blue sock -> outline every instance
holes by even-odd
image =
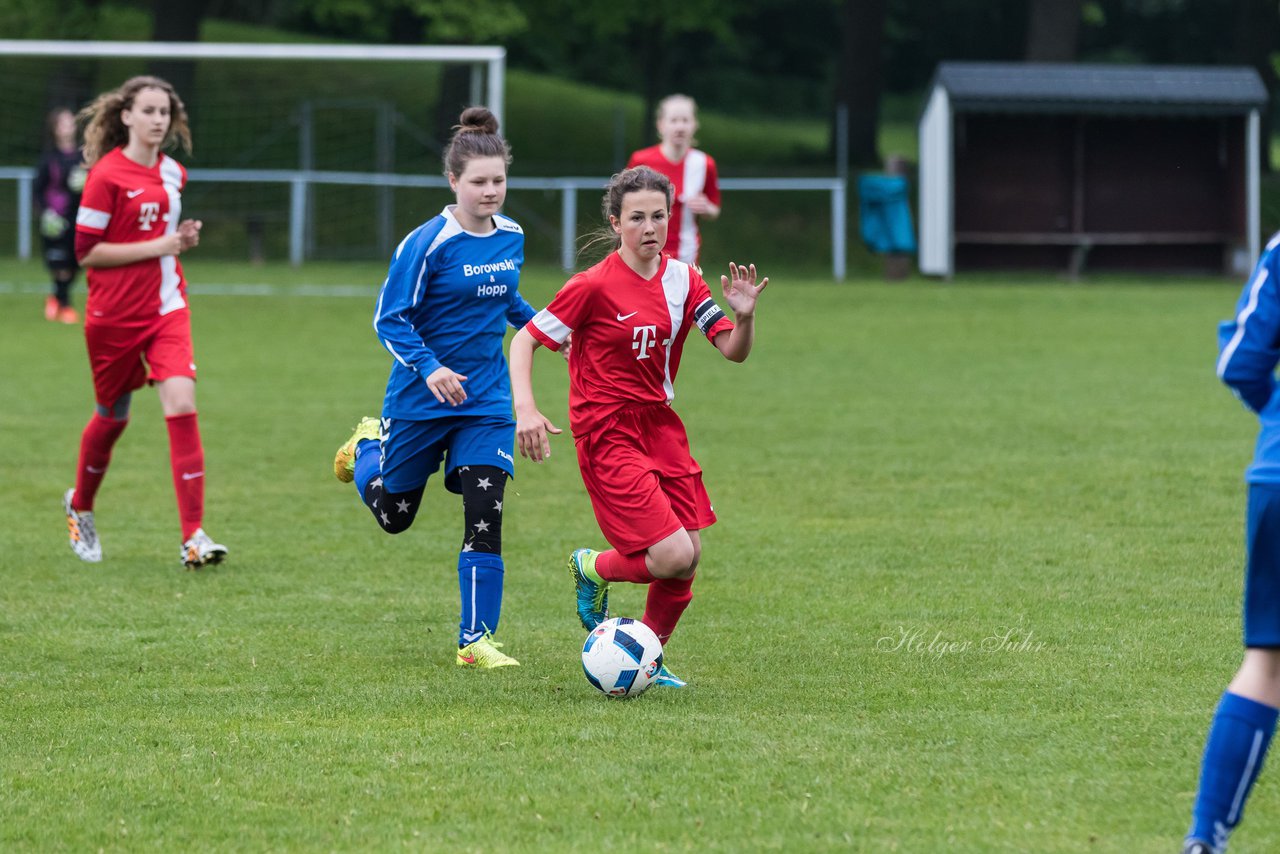
[[[364,439],[359,442],[356,448],[356,458],[354,476],[354,482],[363,501],[366,486],[380,473],[381,459],[381,450],[379,442],[374,439]]]
[[[483,636],[485,632],[496,632],[501,609],[504,573],[504,565],[501,555],[479,552],[464,552],[459,554],[458,570],[461,605],[459,647],[473,642]]]
[[[1240,822],[1247,797],[1261,769],[1277,720],[1277,709],[1226,691],[1221,699],[1209,731],[1203,759],[1199,789],[1193,810],[1193,822],[1187,837],[1206,841],[1219,850],[1225,849],[1229,832]]]

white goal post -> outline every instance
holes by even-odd
[[[56,40],[22,40],[0,39],[0,56],[67,58],[219,59],[238,60],[339,60],[362,61],[418,61],[472,65],[471,97],[472,103],[484,103],[502,124],[504,111],[505,48],[494,46],[411,46],[178,42],[131,42]],[[487,92],[481,93],[480,70],[486,70]]]

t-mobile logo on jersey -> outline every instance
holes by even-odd
[[[650,358],[649,351],[655,344],[657,325],[633,326],[633,341],[632,348],[638,352],[636,359],[640,360]]]
[[[140,211],[138,221],[140,230],[152,230],[152,224],[159,218],[159,202],[143,202],[140,207]]]

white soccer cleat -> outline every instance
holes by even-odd
[[[189,569],[198,569],[203,566],[217,564],[224,560],[227,555],[227,548],[223,545],[216,543],[200,528],[186,541],[182,544],[180,557],[184,566]]]
[[[64,507],[68,527],[70,546],[79,558],[86,562],[100,562],[102,558],[102,550],[96,531],[93,511],[76,511],[72,505],[74,487],[68,489],[64,494]]]

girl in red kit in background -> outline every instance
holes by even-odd
[[[132,392],[148,384],[156,385],[168,428],[172,471],[181,523],[181,562],[190,569],[220,562],[228,552],[202,529],[205,474],[203,449],[197,424],[194,361],[185,279],[177,256],[199,244],[200,220],[180,220],[182,190],[186,182],[186,168],[161,151],[177,143],[190,152],[191,138],[184,104],[168,82],[152,76],[139,76],[100,96],[79,114],[86,123],[84,155],[90,170],[76,219],[76,256],[87,272],[88,294],[85,313],[85,333],[97,406],[82,434],[75,486],[65,491],[64,504],[72,548],[83,561],[96,562],[103,558],[94,518],[94,500],[109,463],[113,446],[127,425]]]
[[[697,266],[700,249],[699,217],[715,221],[722,211],[716,160],[696,147],[694,135],[698,128],[696,102],[688,95],[674,94],[662,99],[657,108],[656,126],[661,142],[655,145],[633,152],[626,167],[648,166],[669,179],[674,190],[664,251],[672,257]]]
[[[698,270],[663,253],[673,192],[669,179],[644,166],[613,176],[603,202],[615,249],[603,261],[570,279],[551,302],[515,335],[508,350],[519,453],[538,463],[550,454],[548,434],[560,432],[539,412],[533,397],[531,378],[533,354],[539,345],[558,350],[571,335],[569,415],[581,471],[600,529],[613,548],[600,552],[581,548],[571,554],[568,565],[576,586],[578,617],[588,632],[608,616],[607,593],[609,582],[622,581],[650,585],[643,620],[665,644],[692,597],[691,587],[701,552],[700,530],[716,522],[698,463],[691,456],[684,426],[670,406],[685,339],[695,327],[730,361],[744,362],[753,347],[755,302],[769,280],[757,281],[756,267],[730,264],[730,276],[721,276],[722,292],[735,317],[732,322],[717,305]],[[664,666],[655,684],[677,688],[686,685]]]

